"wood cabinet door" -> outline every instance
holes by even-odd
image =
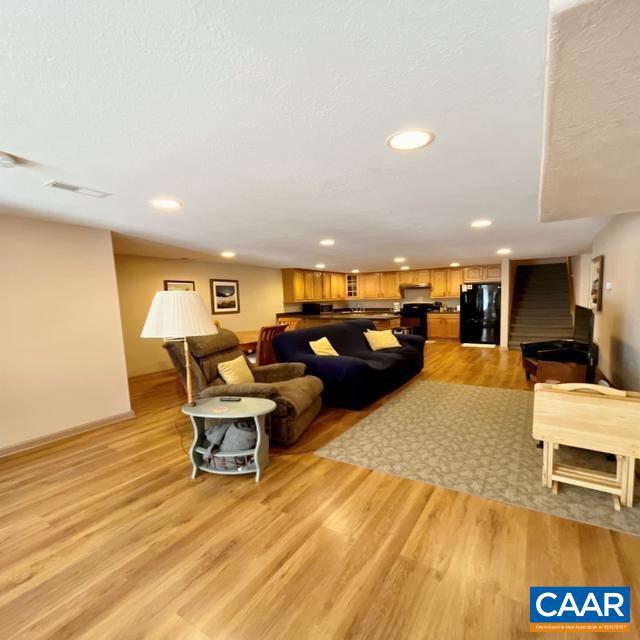
[[[322,274],[322,298],[326,300],[331,300],[331,274],[326,272]]]
[[[449,339],[459,339],[460,331],[460,322],[458,316],[445,316],[443,319],[444,331],[445,337]]]
[[[338,273],[331,273],[331,295],[332,299],[345,299],[345,291],[346,287],[345,282],[345,278],[344,274]]]
[[[414,271],[414,284],[431,284],[431,271],[424,269],[422,270],[418,270]]]
[[[304,271],[304,300],[314,300],[314,271]]]
[[[484,279],[487,281],[501,281],[501,265],[490,265],[485,267],[484,268]]]
[[[305,299],[305,291],[304,272],[300,270],[294,270],[292,275],[293,283],[292,281],[293,299],[295,301],[300,301]]]
[[[428,339],[436,339],[444,337],[444,329],[442,319],[438,314],[428,314],[427,319],[427,335]]]
[[[473,283],[482,281],[484,277],[484,267],[478,266],[474,267],[470,267],[464,268],[464,272],[463,274],[464,278],[464,282],[469,282]]]
[[[360,274],[359,280],[360,290],[360,297],[367,299],[380,297],[380,273],[367,273],[363,274]]]
[[[447,277],[447,291],[448,297],[459,298],[460,294],[460,286],[463,281],[463,277],[462,269],[449,269]]]
[[[398,272],[398,280],[399,284],[413,284],[417,281],[415,279],[417,271],[408,270],[406,271],[402,271]]]
[[[399,283],[399,272],[395,271],[393,272],[383,272],[380,279],[381,285],[381,296],[385,298],[400,298]]]
[[[431,298],[442,298],[447,297],[448,293],[447,269],[431,269]]]
[[[321,300],[323,297],[323,273],[319,272],[313,272],[313,299],[317,300]]]

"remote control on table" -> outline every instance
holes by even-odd
[[[235,396],[222,396],[219,398],[221,403],[222,402],[239,402],[241,401],[241,397]]]

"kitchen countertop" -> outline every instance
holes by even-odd
[[[318,319],[339,320],[358,319],[381,320],[387,320],[401,317],[399,315],[391,312],[344,312],[334,311],[334,312],[315,314],[303,314],[302,312],[282,313],[278,313],[276,317],[293,317],[309,319]]]

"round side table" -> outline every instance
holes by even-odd
[[[189,453],[193,468],[191,479],[195,479],[202,472],[227,475],[241,475],[255,473],[257,483],[262,473],[269,463],[269,442],[264,428],[265,416],[276,408],[276,404],[271,400],[262,398],[242,397],[240,401],[230,402],[223,402],[217,397],[198,400],[195,406],[183,405],[182,412],[190,417],[194,431],[194,439]],[[239,451],[222,452],[218,451],[212,454],[212,462],[218,462],[226,464],[226,459],[231,458],[233,463],[236,458],[252,459],[248,464],[234,468],[217,468],[207,465],[203,457],[206,451],[205,440],[205,419],[237,420],[242,418],[252,418],[255,424],[257,437],[255,448]]]

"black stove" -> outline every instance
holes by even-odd
[[[428,338],[427,329],[427,312],[439,311],[442,305],[438,302],[432,303],[407,303],[403,304],[401,313],[402,325],[411,328],[412,333]]]

